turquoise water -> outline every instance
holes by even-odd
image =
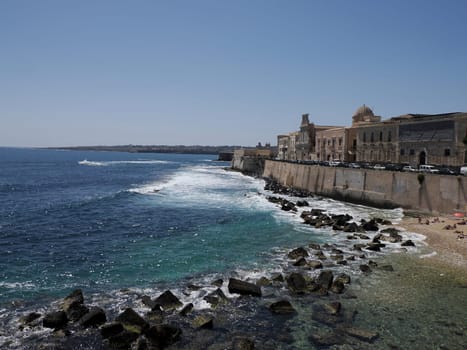
[[[143,293],[155,297],[169,287],[184,303],[193,302],[198,310],[210,307],[199,296],[212,290],[211,282],[217,278],[227,279],[231,276],[253,280],[290,269],[285,255],[290,249],[313,242],[331,244],[351,255],[351,245],[345,235],[327,228],[319,229],[304,225],[298,214],[283,211],[267,200],[268,192],[263,190],[264,181],[225,170],[230,164],[216,161],[214,155],[140,154],[102,152],[79,152],[0,148],[0,281],[0,342],[21,350],[23,339],[30,339],[45,332],[42,328],[24,332],[18,331],[18,317],[32,311],[45,312],[53,308],[57,300],[76,288],[82,288],[90,303],[104,307],[112,313],[129,306],[139,309],[138,299]],[[406,251],[396,244],[389,250],[398,254],[370,253],[368,258],[393,260],[396,271],[394,276],[378,273],[365,277],[353,266],[330,266],[337,272],[349,273],[353,280],[349,295],[356,295],[356,299],[341,299],[348,307],[359,310],[355,324],[379,331],[381,340],[364,348],[386,348],[400,343],[399,348],[437,349],[452,330],[438,325],[438,321],[458,327],[446,348],[457,349],[465,332],[462,324],[465,319],[465,289],[454,287],[460,285],[452,275],[438,284],[435,271],[417,280],[421,282],[415,285],[407,267],[416,266],[423,237],[405,232],[403,237],[415,240],[418,247]],[[324,327],[311,318],[316,299],[294,301],[301,312],[288,323],[287,334],[294,337],[286,349],[314,349],[308,338],[315,329]],[[307,198],[311,206],[336,214],[349,213],[356,221],[376,216],[396,221],[402,217],[402,210],[382,210],[320,198]],[[204,291],[186,293],[187,282],[207,286]],[[438,332],[430,338],[432,347],[424,346],[433,326]],[[404,322],[398,319],[405,309],[409,310]],[[414,268],[415,276],[424,276],[421,271]],[[437,302],[447,295],[446,303]],[[431,286],[427,276],[436,282]],[[277,330],[271,329],[271,336],[276,335]],[[224,285],[224,292],[230,296]]]

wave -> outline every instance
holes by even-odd
[[[130,164],[140,164],[144,165],[151,164],[165,164],[174,163],[170,161],[158,160],[136,160],[114,161],[89,161],[85,159],[86,160],[78,161],[79,166],[80,165],[91,166],[109,166],[113,165]]]

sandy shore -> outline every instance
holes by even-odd
[[[442,264],[457,268],[463,269],[467,271],[467,222],[466,218],[446,217],[424,217],[420,218],[406,217],[398,224],[408,231],[422,234],[426,236],[426,242],[429,246],[437,254],[431,254],[424,259],[428,262]]]

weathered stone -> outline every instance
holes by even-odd
[[[271,304],[269,308],[273,313],[282,314],[286,314],[295,313],[296,311],[288,300],[281,300]]]
[[[319,244],[315,243],[309,243],[308,247],[309,246],[312,249],[317,250],[321,250],[321,248]]]
[[[323,347],[331,347],[329,346],[344,344],[344,339],[338,334],[333,331],[319,331],[310,335],[309,340],[314,344],[320,348]]]
[[[220,288],[223,284],[223,279],[218,279],[214,281],[211,284],[215,286]]]
[[[305,258],[301,257],[297,259],[293,264],[293,266],[303,266],[307,265],[307,260]]]
[[[214,291],[203,298],[205,301],[209,302],[212,306],[216,306],[219,304],[224,303],[228,301],[228,299],[225,295],[220,288],[219,288]]]
[[[158,305],[157,303],[148,296],[146,295],[145,295],[141,297],[141,300],[143,304],[151,309],[152,309]]]
[[[296,206],[300,207],[309,206],[309,203],[307,201],[303,200],[300,200],[296,202]]]
[[[318,269],[323,268],[322,262],[317,260],[313,260],[308,262],[308,266],[312,269]]]
[[[339,314],[342,307],[341,303],[337,301],[335,302],[328,303],[324,305],[324,310],[328,313],[332,315],[336,315]]]
[[[373,251],[380,251],[382,247],[385,247],[385,245],[381,243],[369,243],[365,248],[365,249]]]
[[[359,266],[360,270],[365,273],[371,272],[371,268],[367,265],[365,264],[363,264]]]
[[[339,280],[335,280],[332,284],[330,288],[330,290],[334,293],[339,294],[343,293],[344,289],[345,289],[344,284],[343,282]]]
[[[192,284],[188,284],[187,287],[187,289],[193,291],[197,291],[201,289],[202,289],[202,287],[197,285]]]
[[[82,304],[78,304],[74,303],[68,307],[67,314],[68,320],[74,322],[80,320],[81,318],[89,312],[89,308]]]
[[[104,324],[107,320],[105,312],[102,308],[97,307],[93,307],[92,309],[79,320],[80,325],[86,328],[99,325]]]
[[[230,293],[235,293],[243,295],[249,295],[256,296],[260,297],[262,295],[260,287],[255,285],[255,284],[239,280],[234,278],[230,278],[229,281],[228,288]]]
[[[146,312],[145,319],[152,324],[162,324],[164,320],[165,316],[165,315],[162,309],[158,306],[154,308],[149,312],[147,314]]]
[[[322,286],[323,288],[328,289],[331,287],[333,279],[333,275],[332,271],[328,270],[323,270],[325,271],[321,271],[316,280],[316,283]]]
[[[276,273],[271,276],[271,280],[275,282],[284,282],[284,278],[282,274],[278,273]]]
[[[378,338],[379,334],[377,332],[373,332],[368,330],[352,327],[347,327],[342,330],[347,334],[351,336],[367,342],[371,343]]]
[[[132,309],[131,308],[127,308],[120,314],[116,317],[116,321],[121,322],[125,329],[131,332],[140,334],[149,326],[148,322]]]
[[[183,305],[179,299],[169,290],[167,290],[154,300],[155,303],[159,305],[165,310],[175,309],[179,307],[184,306]]]
[[[264,277],[259,278],[256,282],[256,285],[261,287],[264,286],[268,286],[272,284],[271,280],[263,276]]]
[[[169,325],[156,325],[149,328],[145,331],[145,335],[150,343],[152,345],[162,349],[166,347],[175,343],[179,338],[182,332],[180,328],[175,326]]]
[[[346,223],[348,224],[344,225],[343,230],[345,232],[357,232],[358,228],[358,225],[356,223],[352,222],[350,223]]]
[[[106,339],[112,336],[114,336],[124,331],[124,328],[122,324],[118,322],[114,322],[106,324],[105,324],[100,327],[100,332],[103,338]]]
[[[401,243],[401,246],[415,246],[415,245],[412,240],[406,240],[405,242]]]
[[[196,317],[195,317],[192,323],[192,324],[194,328],[205,329],[212,329],[214,324],[214,320],[212,316],[206,315],[200,315]]]
[[[366,231],[378,231],[379,229],[379,227],[377,223],[374,219],[372,219],[369,221],[362,220],[362,222],[361,227]]]
[[[67,326],[68,320],[66,313],[63,311],[56,311],[58,312],[54,312],[46,314],[43,320],[43,327],[48,328],[59,329],[63,328]]]
[[[191,303],[189,303],[185,305],[179,313],[180,315],[185,316],[190,313],[191,313],[194,307],[195,306]]]
[[[81,289],[76,289],[66,297],[64,299],[60,306],[63,311],[68,312],[68,309],[74,304],[83,304],[84,302],[84,297]]]
[[[327,258],[325,254],[320,250],[320,251],[315,252],[316,257],[321,260],[326,260]]]
[[[394,270],[393,266],[391,265],[384,265],[380,266],[380,269],[384,271],[393,272]]]
[[[340,281],[344,284],[350,284],[351,280],[350,276],[344,273],[341,273],[335,277],[335,281]]]
[[[120,332],[115,335],[109,337],[108,340],[111,349],[117,349],[126,350],[131,348],[131,344],[137,340],[139,336],[139,333],[132,332],[127,330],[122,331],[124,332]]]
[[[232,341],[232,350],[254,350],[255,348],[254,341],[248,338],[242,337],[235,337]]]
[[[287,284],[290,290],[291,290],[296,293],[303,293],[306,291],[307,287],[306,281],[304,277],[299,273],[294,272],[289,275],[286,279]]]
[[[364,248],[367,245],[359,243],[358,244],[354,244],[353,247],[354,250],[361,251],[363,247]]]
[[[297,259],[301,257],[308,257],[309,255],[306,249],[302,247],[299,247],[293,250],[288,253],[288,258],[291,259]]]
[[[55,331],[54,329],[53,336],[56,338],[63,338],[67,337],[71,335],[71,332],[67,329],[56,329]]]
[[[35,325],[35,324],[41,316],[41,314],[40,313],[32,312],[24,316],[20,317],[19,322],[20,324],[29,326],[31,325]]]

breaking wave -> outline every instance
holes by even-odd
[[[79,166],[80,165],[91,166],[109,166],[113,165],[130,164],[140,164],[144,165],[151,164],[167,164],[172,163],[171,161],[155,160],[139,160],[117,161],[89,161],[85,159],[86,160],[78,161]]]

